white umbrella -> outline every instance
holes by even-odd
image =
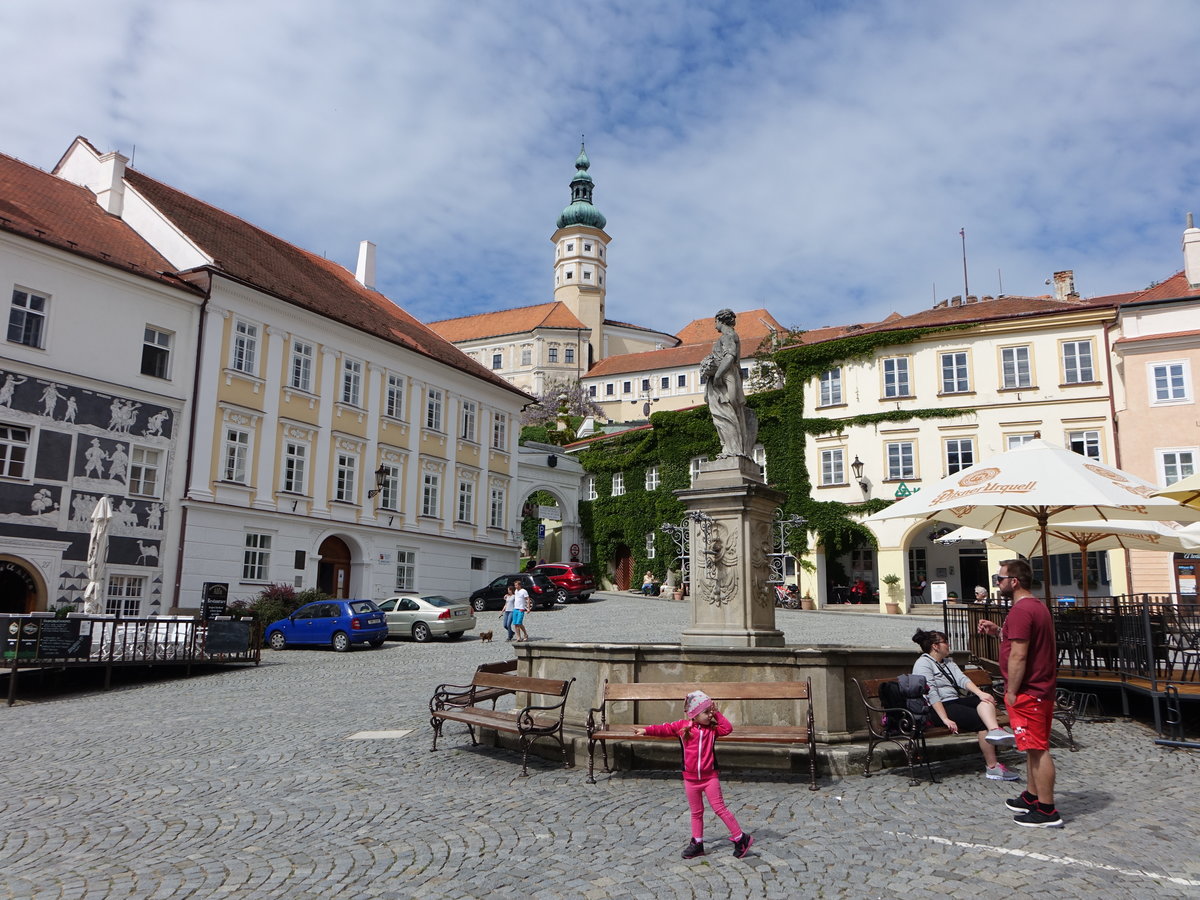
[[[1200,509],[1200,473],[1195,473],[1170,485],[1162,490],[1156,491],[1154,495],[1158,497],[1165,497],[1191,507]]]
[[[107,495],[100,497],[91,516],[92,526],[90,534],[87,561],[87,573],[89,581],[84,594],[85,605],[84,612],[94,614],[103,613],[105,608],[104,599],[104,584],[108,545],[108,531],[113,512],[111,500]]]
[[[1043,558],[1047,557],[1044,535],[1049,524],[1115,520],[1141,522],[1162,521],[1200,521],[1200,509],[1189,509],[1167,498],[1153,497],[1157,487],[1136,476],[1097,463],[1078,454],[1038,439],[946,477],[866,518],[866,522],[908,517],[967,525],[995,533],[1036,526],[1041,537]],[[1045,578],[1046,594],[1049,603],[1049,578]]]

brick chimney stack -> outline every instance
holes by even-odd
[[[1055,300],[1066,302],[1080,299],[1076,291],[1074,281],[1073,270],[1065,270],[1053,273],[1054,293]]]
[[[1193,288],[1200,287],[1200,229],[1195,227],[1192,213],[1187,214],[1187,226],[1183,235],[1182,243],[1184,255],[1185,276],[1189,286]]]

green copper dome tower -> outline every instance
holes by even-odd
[[[592,204],[593,181],[588,172],[590,162],[583,143],[581,141],[581,150],[575,162],[576,172],[570,184],[572,192],[572,201],[558,217],[557,225],[559,229],[576,225],[583,225],[602,230],[606,225],[606,217]]]

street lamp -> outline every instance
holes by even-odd
[[[388,467],[382,463],[374,473],[376,487],[368,491],[368,499],[374,499],[383,489],[389,473]]]
[[[868,484],[863,475],[864,469],[864,464],[856,454],[851,466],[852,472],[860,487],[865,493],[868,489]]]

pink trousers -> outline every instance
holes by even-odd
[[[742,834],[736,818],[725,805],[718,775],[714,774],[705,780],[699,781],[685,779],[684,785],[691,812],[691,820],[692,838],[702,842],[704,833],[704,798],[706,797],[715,814],[721,819],[729,830],[730,838],[734,839]]]

